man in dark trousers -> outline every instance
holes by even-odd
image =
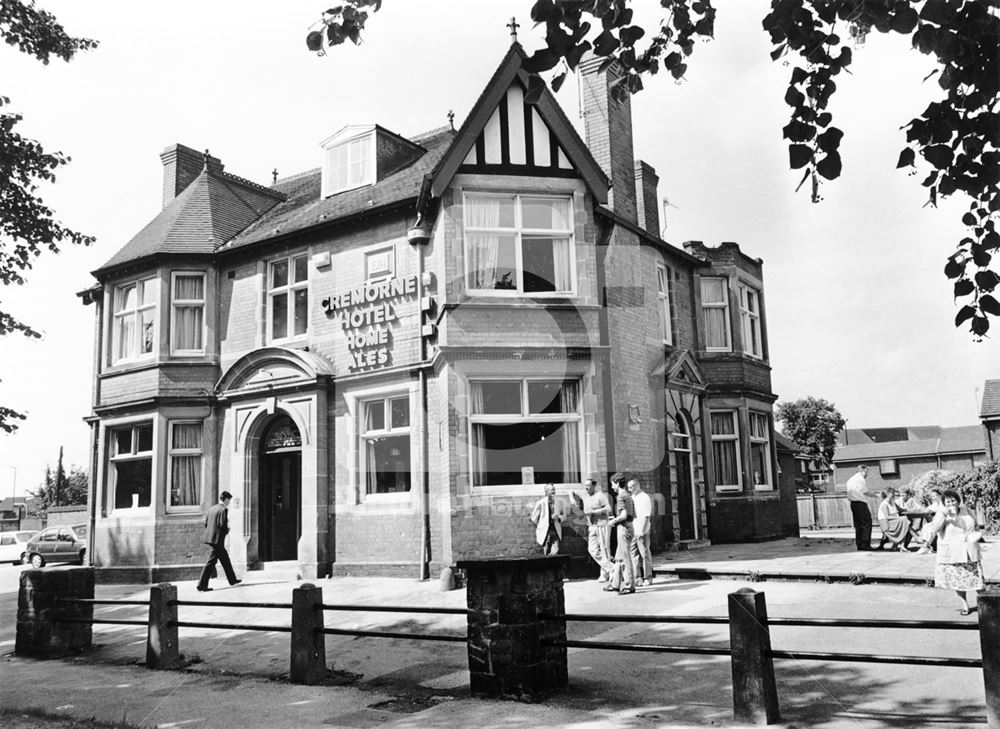
[[[232,495],[227,491],[222,491],[219,502],[211,507],[205,517],[205,529],[203,542],[211,547],[210,555],[201,573],[197,588],[198,591],[211,591],[208,582],[214,571],[217,562],[221,563],[230,585],[240,584],[241,580],[236,578],[225,544],[225,539],[229,532],[228,517],[228,508]]]

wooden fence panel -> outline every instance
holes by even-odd
[[[820,528],[849,527],[853,525],[853,521],[849,503],[845,496],[838,494],[814,494],[797,496],[797,502],[800,528]],[[869,506],[872,511],[874,522],[877,505],[873,500],[869,500]]]

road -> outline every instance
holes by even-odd
[[[389,725],[405,713],[412,726],[507,725],[492,703],[467,700],[468,676],[464,645],[327,636],[327,653],[337,687],[320,688],[325,702],[321,717],[308,715],[309,701],[267,697],[270,691],[299,692],[283,681],[288,659],[288,635],[236,630],[183,630],[180,650],[199,656],[192,673],[150,673],[138,665],[143,655],[144,629],[127,626],[95,627],[96,652],[80,661],[35,662],[11,658],[16,593],[7,587],[19,567],[0,573],[0,651],[25,683],[49,673],[45,693],[26,694],[15,686],[0,687],[0,705],[52,709],[69,706],[80,715],[121,719],[123,709],[147,723],[196,722],[211,727],[211,711],[225,711],[242,726],[280,726],[286,716],[295,719],[288,726],[336,725],[355,726],[357,711],[384,713],[377,722]],[[565,726],[579,724],[580,711],[603,717],[607,725],[668,727],[725,723],[732,715],[729,658],[571,649],[569,653],[570,688],[536,708],[514,705],[525,726]],[[776,674],[783,719],[798,727],[973,726],[984,720],[984,690],[981,670],[808,661],[777,660]],[[765,592],[769,616],[961,620],[953,593],[929,588],[787,582],[746,583],[719,580],[703,582],[663,581],[630,597],[600,592],[594,582],[566,582],[566,606],[569,613],[724,615],[727,594],[746,585]],[[979,632],[772,627],[772,643],[775,649],[979,658]],[[440,593],[434,584],[384,578],[342,578],[318,583],[339,602],[463,606],[465,592]],[[727,626],[665,625],[606,622],[571,624],[570,638],[641,643],[728,645]],[[410,631],[464,633],[464,618],[454,616],[401,618],[379,613],[328,616],[328,625]],[[287,601],[293,585],[251,585],[213,592],[213,599]],[[288,624],[285,611],[257,611],[253,618],[229,608],[201,608],[197,620]],[[100,608],[100,612],[115,617],[140,617],[143,607]],[[125,596],[137,588],[99,587],[99,596]],[[197,599],[191,583],[181,584],[181,599]],[[271,708],[286,706],[288,714],[269,715],[254,700]],[[139,686],[146,686],[156,702],[147,706]],[[97,677],[111,665],[118,674]]]

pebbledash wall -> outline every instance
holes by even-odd
[[[660,238],[655,170],[633,156],[630,102],[610,94],[616,71],[586,61],[580,70],[586,140],[581,139],[547,90],[533,104],[525,101],[524,51],[514,43],[464,123],[407,139],[378,125],[345,127],[322,144],[322,167],[265,187],[228,173],[219,159],[176,144],[164,151],[164,210],[94,274],[98,283],[80,295],[96,309],[90,558],[103,580],[161,580],[194,576],[203,559],[202,514],[224,489],[232,493],[230,551],[239,571],[293,561],[303,577],[356,572],[430,576],[461,558],[529,554],[537,550],[529,510],[549,481],[570,506],[583,478],[624,470],[639,476],[654,502],[653,547],[679,548],[698,543],[782,537],[782,495],[777,483],[762,266],[733,243],[676,247]],[[586,525],[573,507],[564,531],[564,549],[585,561]]]

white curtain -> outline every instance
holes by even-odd
[[[470,276],[469,287],[473,289],[493,289],[497,281],[497,264],[501,237],[498,233],[476,232],[467,234]],[[502,198],[470,196],[466,200],[465,220],[467,228],[496,228],[500,227]]]
[[[487,473],[487,452],[484,445],[486,425],[481,424],[472,424],[472,441],[470,445],[472,456],[472,481],[474,485],[484,485],[488,484]],[[471,414],[482,414],[485,409],[485,396],[483,382],[471,382],[469,390],[470,394],[469,405]]]
[[[570,261],[571,249],[569,238],[558,238],[553,240],[554,285],[555,291],[568,291],[572,288],[571,271],[571,259]]]
[[[174,455],[171,473],[171,501],[174,506],[198,505],[200,501],[200,484],[201,454],[196,454]],[[180,423],[173,425],[172,439],[172,449],[200,450],[202,446],[202,428],[200,423]]]
[[[579,430],[578,424],[574,422],[567,422],[562,426],[563,436],[563,451],[562,456],[564,472],[563,483],[577,483],[580,479],[580,463]],[[560,390],[560,410],[564,413],[574,413],[578,412],[579,388],[580,382],[564,381]]]

